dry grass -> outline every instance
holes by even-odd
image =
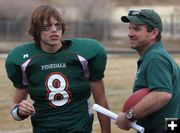
[[[107,50],[114,51],[132,51],[129,47],[130,43],[129,38],[125,37],[127,38],[121,37],[123,38],[120,38],[116,40],[107,40],[103,41],[104,46]],[[166,37],[162,37],[162,42],[164,43],[164,47],[169,51],[179,51],[180,53],[180,48],[179,41],[180,43],[180,38],[176,38],[170,37],[172,38]]]
[[[127,97],[131,92],[131,88],[135,74],[136,68],[136,63],[137,57],[127,56],[120,56],[118,57],[109,57],[108,60],[105,76],[106,93],[108,98],[109,104],[111,110],[116,113],[121,110],[122,104]],[[7,78],[5,71],[4,64],[4,60],[1,59],[0,62],[0,86],[1,90],[0,97],[0,109],[1,107],[0,114],[0,133],[10,133],[5,131],[10,131],[15,132],[15,130],[24,129],[30,129],[31,127],[30,121],[31,120],[27,119],[21,122],[17,122],[13,120],[12,119],[10,115],[10,107],[14,90],[11,83],[10,82]],[[114,122],[112,122],[112,133],[134,133],[134,130],[127,131],[123,131],[121,130],[115,126]],[[97,122],[97,118],[95,116],[94,133],[100,133],[99,126]],[[177,62],[180,64],[180,56],[179,55],[175,56],[174,56]],[[21,133],[30,133],[30,131],[25,131]]]

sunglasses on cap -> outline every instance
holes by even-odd
[[[142,17],[153,22],[154,23],[158,23],[158,21],[150,16],[144,13],[140,10],[131,10],[128,12],[128,16],[137,16]],[[152,11],[153,11],[153,10],[152,9]]]
[[[141,10],[131,10],[128,12],[128,16],[136,16],[141,15]]]

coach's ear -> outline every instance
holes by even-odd
[[[155,39],[158,35],[160,31],[156,28],[154,28],[151,33],[152,33],[151,39]]]

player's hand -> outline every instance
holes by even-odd
[[[19,114],[23,116],[25,116],[34,115],[35,113],[35,109],[31,102],[27,101],[28,100],[24,100],[20,102],[19,105]]]
[[[131,128],[130,123],[131,123],[127,118],[126,120],[125,113],[121,112],[119,112],[118,117],[116,121],[116,125],[120,128],[125,130],[129,130]]]

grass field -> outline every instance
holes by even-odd
[[[109,104],[111,110],[116,113],[121,110],[122,104],[131,92],[131,89],[133,82],[136,70],[136,61],[138,57],[137,55],[129,56],[124,56],[119,55],[118,57],[109,57],[108,59],[107,66],[105,74],[105,79],[106,93],[108,98]],[[10,115],[10,108],[14,89],[11,83],[7,78],[5,71],[4,64],[4,59],[0,59],[0,87],[1,91],[0,96],[0,133],[31,133],[31,126],[29,118],[25,120],[20,122],[13,121]],[[134,133],[134,130],[127,131],[123,131],[116,127],[115,123],[112,120],[112,133]],[[99,126],[96,116],[95,118],[94,127],[93,125],[94,130],[93,133],[100,133]],[[180,64],[180,56],[174,56],[176,61]],[[92,103],[93,105],[93,100]],[[93,110],[92,111],[95,113]]]

